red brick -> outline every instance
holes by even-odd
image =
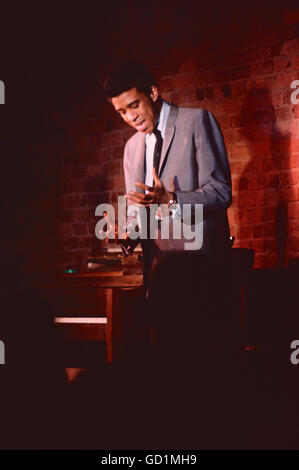
[[[90,209],[86,209],[84,208],[82,209],[75,209],[74,212],[74,220],[77,222],[81,222],[90,221],[91,217],[94,215]]]
[[[298,71],[299,71],[299,56],[297,55],[298,56],[293,56],[292,59],[292,69]]]
[[[267,206],[265,210],[266,215],[267,218],[269,213],[270,208],[276,210],[278,202],[278,197],[277,190],[274,188],[268,188],[264,193],[264,205]]]
[[[255,253],[254,263],[253,268],[254,270],[259,269],[265,268],[267,262],[266,255],[261,253]]]
[[[247,124],[244,121],[244,116],[239,114],[231,116],[230,121],[231,127],[234,128],[244,127]],[[229,114],[228,116],[230,116]]]
[[[103,171],[103,169],[101,165],[99,164],[91,164],[87,165],[87,175],[88,177],[93,176],[102,175]]]
[[[237,208],[233,204],[228,210],[228,217],[231,225],[235,225],[239,226],[239,217]]]
[[[229,143],[234,141],[234,130],[232,129],[224,129],[223,132],[224,139],[228,146]]]
[[[78,247],[81,248],[87,248],[91,247],[91,238],[85,237],[81,237],[79,238]]]
[[[105,203],[109,203],[109,193],[107,192],[96,192],[94,193],[89,193],[85,195],[86,201],[86,205],[92,209],[94,211],[96,207],[100,204]],[[82,203],[81,202],[81,207],[84,207]]]
[[[268,223],[264,224],[264,235],[268,237],[271,236],[277,236],[277,229],[275,221],[274,223],[269,222],[271,223]]]
[[[248,146],[249,145],[244,144],[242,145],[232,144],[230,148],[230,156],[232,159],[239,160],[246,160],[250,159],[250,152]]]
[[[222,115],[217,115],[217,120],[219,124],[221,129],[226,129],[230,127],[230,120],[229,115],[225,114],[220,114]]]
[[[57,235],[58,237],[63,238],[70,237],[72,234],[72,225],[70,224],[60,224],[57,229]]]
[[[164,100],[168,102],[172,102],[172,92],[163,92],[163,95],[162,96]]]
[[[243,208],[247,208],[259,206],[263,203],[263,197],[264,199],[263,191],[240,191],[238,195],[238,200],[237,198],[238,203],[238,207]]]
[[[224,100],[221,107],[224,113],[239,113],[241,108],[242,102],[240,99],[236,98],[229,98],[225,100]]]
[[[299,154],[298,156],[299,148],[299,135],[298,138],[292,138],[290,144],[290,151],[291,155],[290,156],[290,160],[292,160],[292,164],[294,168],[298,168],[299,160]]]
[[[298,201],[298,188],[288,188],[284,189],[280,189],[279,193],[281,197],[282,197],[284,201],[292,202],[293,201]]]
[[[123,138],[122,131],[111,131],[104,136],[103,135],[104,139],[102,143],[104,144],[103,147],[118,146],[120,146],[123,142]]]
[[[277,241],[276,237],[271,238],[263,239],[263,251],[265,252],[272,253],[277,251]]]
[[[291,185],[292,183],[291,175],[291,171],[283,171],[285,172],[280,172],[279,178],[280,182],[280,186],[282,187],[286,187]]]
[[[87,224],[85,223],[74,223],[73,226],[73,231],[75,235],[86,235],[87,233]]]
[[[79,194],[69,194],[65,196],[63,203],[63,208],[67,209],[71,209],[79,206],[80,202],[80,198],[81,199]]]
[[[243,176],[241,176],[241,177],[237,179],[237,183],[239,183],[235,185],[235,191],[241,191],[248,190],[248,178]]]
[[[224,95],[223,94],[223,90],[221,85],[215,85],[214,88],[214,99],[223,99]],[[227,98],[226,96],[225,98]]]
[[[269,173],[269,188],[276,189],[278,189],[280,185],[280,178],[278,173],[276,172],[272,173]]]
[[[238,232],[238,238],[241,239],[250,239],[252,236],[252,227],[244,226],[240,226]]]
[[[175,91],[196,86],[196,82],[194,76],[178,76],[170,80],[171,86],[171,90],[175,90]]]
[[[95,229],[96,223],[99,221],[95,219],[94,221],[87,224],[88,226],[88,233],[91,235],[95,235]]]
[[[234,193],[237,189],[238,191],[240,176],[239,178],[239,174],[238,176],[232,175],[232,190]]]
[[[273,62],[270,58],[269,60],[267,60],[260,62],[253,63],[251,66],[251,74],[252,76],[269,74],[272,73],[273,69]]]
[[[266,173],[262,173],[258,174],[249,174],[248,179],[248,190],[258,190],[263,189],[265,190],[269,185],[269,175]]]
[[[113,205],[114,205],[114,208],[118,202],[118,196],[120,196],[124,194],[120,191],[110,191],[109,194],[109,203]]]
[[[114,175],[112,179],[111,180],[111,188],[113,189],[117,189],[121,192],[124,192],[125,188],[125,180],[123,175]]]
[[[298,38],[291,40],[284,43],[281,49],[281,55],[298,55],[299,53],[299,38]]]
[[[123,129],[126,128],[127,125],[119,116],[115,115],[117,116],[116,118],[105,121],[105,127],[104,132],[118,131]]]
[[[285,106],[278,108],[275,112],[277,121],[278,120],[291,120],[293,117],[292,109],[291,105],[284,105]]]
[[[254,142],[262,140],[263,141],[268,138],[270,139],[272,135],[273,125],[269,124],[265,124],[261,123],[263,124],[251,125],[243,129],[234,129],[234,138],[235,142]]]
[[[124,146],[119,146],[121,147],[117,147],[113,148],[113,150],[109,163],[110,166],[112,164],[111,159],[114,161],[112,162],[116,161],[120,162],[122,165],[124,153]]]
[[[267,108],[261,109],[255,109],[255,110],[243,115],[243,125],[254,125],[260,123],[270,123],[275,122],[275,114],[273,110],[272,106]]]
[[[240,224],[257,224],[264,223],[264,209],[260,207],[255,207],[257,208],[247,208],[239,209],[238,212],[238,220]]]
[[[292,219],[288,221],[288,233],[291,234],[295,234],[299,235],[299,219]]]
[[[245,65],[247,66],[243,66],[236,68],[232,69],[231,74],[232,81],[233,80],[237,80],[242,78],[246,78],[250,77],[250,66]]]
[[[165,79],[159,79],[158,86],[160,92],[170,91],[173,90],[173,84],[172,80],[171,80],[167,78],[163,78]]]
[[[290,237],[287,242],[290,249],[291,250],[298,253],[299,251],[299,237]]]
[[[242,80],[232,82],[231,88],[233,97],[234,96],[238,96],[243,95],[247,92],[248,88],[248,81],[244,79]]]
[[[251,77],[250,81],[249,79],[248,89],[263,89],[267,88],[271,89],[272,88],[269,84],[269,82],[274,83],[274,81],[273,77],[269,76],[263,77],[265,76],[254,76],[256,77]]]
[[[212,77],[212,82],[219,83],[223,83],[229,81],[230,81],[230,70],[228,69],[225,69],[221,70],[214,71]]]
[[[253,158],[262,157],[266,158],[269,155],[271,155],[272,148],[271,147],[272,144],[270,139],[263,139],[265,140],[256,141],[252,141],[250,145],[250,151]]]
[[[299,184],[299,169],[292,169],[290,176],[291,179],[291,183],[294,184]]]
[[[244,162],[236,161],[230,161],[230,165],[232,174],[237,175],[243,174],[241,173],[243,172],[245,165],[244,167]]]
[[[104,161],[110,160],[111,156],[111,149],[106,147],[107,148],[97,148],[95,147],[94,155],[95,161],[100,162],[100,163]]]
[[[289,158],[287,153],[280,155],[280,157],[281,158],[277,159],[277,165],[280,170],[292,169],[294,167],[298,166],[298,157],[295,158],[295,157],[296,156],[291,154]]]
[[[279,71],[291,68],[292,64],[292,59],[289,57],[275,57],[273,61],[273,67],[274,71]]]
[[[277,107],[283,104],[284,91],[283,93],[283,91],[279,91],[281,92],[273,93],[271,95],[271,102],[273,107]]]
[[[277,91],[277,75],[275,74],[273,74],[269,76],[265,76],[263,79],[264,84],[263,87],[264,88],[269,91]]]
[[[276,220],[277,212],[277,206],[275,203],[274,205],[270,207],[264,208],[264,213],[263,215],[264,221],[272,221]]]
[[[256,252],[260,252],[263,251],[263,240],[261,239],[257,239],[253,240],[249,240],[248,243],[248,248],[255,250]]]
[[[276,86],[278,89],[281,88],[286,88],[290,89],[290,86],[292,82],[298,78],[298,73],[297,75],[295,71],[291,72],[282,72],[277,74],[276,82]]]
[[[290,219],[299,219],[299,206],[298,202],[293,202],[288,205],[288,215]]]

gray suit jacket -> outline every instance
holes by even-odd
[[[212,114],[204,109],[184,108],[171,105],[167,121],[158,175],[168,190],[172,190],[171,183],[174,179],[176,193],[179,205],[190,204],[193,209],[195,204],[203,204],[203,244],[201,250],[215,258],[219,257],[225,248],[229,246],[229,228],[226,210],[231,205],[231,181],[230,170],[223,138],[216,120]],[[124,169],[127,192],[131,190],[136,191],[135,182],[145,182],[145,135],[137,131],[128,141],[125,147],[124,158]],[[143,245],[143,250],[153,259],[163,252],[184,249],[184,237],[180,240],[161,240],[158,236],[158,240],[148,240]]]

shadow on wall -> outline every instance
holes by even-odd
[[[287,181],[288,175],[290,147],[290,133],[283,133],[279,128],[274,107],[272,103],[269,91],[265,88],[252,88],[246,96],[242,105],[240,117],[239,141],[241,158],[250,159],[243,169],[238,184],[238,192],[235,202],[237,213],[237,220],[239,224],[237,236],[241,246],[246,246],[255,250],[255,267],[282,267],[287,265],[287,257],[286,246],[288,234],[288,207],[284,187],[288,185]]]

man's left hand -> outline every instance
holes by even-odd
[[[144,206],[149,206],[152,204],[157,204],[159,205],[163,203],[167,205],[172,198],[172,193],[167,190],[158,176],[155,168],[153,168],[154,187],[152,187],[144,184],[140,182],[136,182],[135,186],[139,187],[148,192],[146,193],[140,193],[132,191],[125,195],[125,197],[138,204]]]

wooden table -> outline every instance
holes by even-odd
[[[106,359],[109,364],[118,353],[121,340],[123,317],[130,299],[142,292],[143,279],[141,274],[133,275],[123,275],[122,272],[98,273],[90,273],[68,274],[59,275],[52,281],[41,287],[51,305],[55,323],[59,329],[64,331],[68,339],[91,340],[106,340]]]

